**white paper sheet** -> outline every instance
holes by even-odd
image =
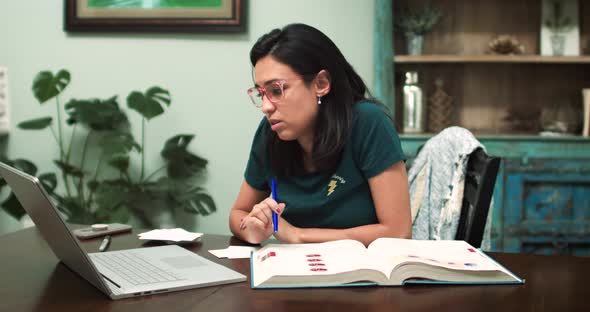
[[[240,258],[250,258],[250,253],[253,251],[257,251],[261,247],[239,246],[230,246],[227,248],[223,249],[211,250],[208,251],[219,258],[237,259]]]
[[[138,234],[140,240],[157,240],[161,241],[182,242],[194,241],[201,237],[204,233],[197,233],[189,232],[183,229],[179,228],[175,228],[173,229],[159,229],[146,232]]]

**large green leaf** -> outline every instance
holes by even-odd
[[[8,164],[30,175],[35,176],[38,170],[36,165],[30,161],[26,159],[16,159],[10,163]]]
[[[129,108],[139,112],[142,116],[148,120],[157,116],[164,112],[164,106],[169,106],[171,102],[169,92],[166,90],[159,87],[152,87],[144,93],[137,91],[131,92],[127,98],[127,104]]]
[[[174,179],[187,179],[199,173],[206,168],[208,161],[188,151],[187,147],[194,137],[194,135],[180,134],[167,140],[161,153],[161,155],[167,162],[167,168],[168,176]]]
[[[130,133],[122,132],[111,132],[102,137],[99,143],[104,152],[108,155],[119,154],[124,155],[128,153],[132,150],[140,151],[141,149],[138,143],[136,143],[133,137]]]
[[[122,172],[126,172],[129,166],[129,161],[130,163],[129,157],[125,155],[116,155],[109,160],[108,164]]]
[[[150,198],[157,198],[162,199],[167,197],[171,189],[174,188],[174,184],[172,180],[166,177],[162,177],[157,180],[152,182],[144,182],[138,185],[139,189],[148,194]]]
[[[77,197],[60,197],[57,207],[60,211],[66,215],[68,222],[72,223],[85,224],[89,224],[94,223],[94,217],[87,207],[83,206]]]
[[[200,214],[204,216],[216,211],[216,206],[211,196],[205,192],[203,188],[199,187],[195,187],[190,190],[178,198],[177,199],[179,202],[182,209],[190,213]]]
[[[122,223],[124,224],[129,222],[130,213],[126,206],[121,205],[111,210],[102,209],[98,209],[95,214],[95,222],[106,223]]]
[[[94,192],[99,187],[100,183],[98,180],[92,180],[88,182],[87,181],[87,186],[90,191]]]
[[[57,186],[57,178],[55,174],[56,173],[46,173],[38,176],[38,178],[42,184],[45,190],[49,193],[53,193]]]
[[[23,208],[18,200],[12,192],[7,200],[3,202],[1,206],[3,207],[5,211],[16,219],[20,219],[26,212]],[[61,199],[54,191],[57,185],[57,179],[54,173],[46,173],[38,176],[38,178],[46,191],[54,197]],[[28,161],[22,159],[18,159],[11,164],[20,170],[27,171],[33,175],[37,170],[35,165]],[[71,215],[69,209],[62,211],[67,215]],[[63,207],[58,205],[58,209],[63,208]]]
[[[35,164],[28,160],[24,159],[18,159],[12,160],[2,157],[1,161],[8,165],[13,167],[26,173],[30,175],[35,175],[37,171],[37,168]],[[0,189],[5,186],[7,185],[7,184],[4,179],[0,176]]]
[[[124,201],[127,192],[125,190],[128,188],[124,186],[125,183],[121,180],[116,180],[114,181],[109,181],[100,183],[96,189],[95,198],[96,196],[96,203],[99,209],[96,211],[101,211],[101,213],[106,213],[111,212],[121,206]]]
[[[39,118],[25,121],[21,122],[16,126],[19,128],[25,130],[39,130],[44,129],[51,125],[52,123],[52,117],[42,117],[44,118]]]
[[[80,100],[73,99],[66,103],[65,108],[69,115],[68,122],[69,124],[80,123],[94,130],[122,130],[128,128],[129,124],[127,117],[123,111],[120,108],[117,102],[117,97],[114,96],[105,100],[96,99]]]
[[[70,175],[79,178],[84,176],[82,169],[67,163],[63,162],[59,160],[54,160],[54,162],[66,175]]]
[[[7,199],[0,205],[7,213],[18,220],[26,213],[19,201],[12,192],[11,192]],[[37,168],[35,164],[28,160],[24,159],[17,159],[13,160],[2,157],[2,162],[7,164],[22,171],[34,176],[37,172]],[[6,181],[0,177],[0,190],[7,185]]]
[[[50,173],[45,173],[38,176],[39,180],[43,186],[44,189],[50,194],[54,192],[56,187],[57,187],[57,177],[55,173],[49,172]]]
[[[20,218],[26,214],[26,212],[14,194],[15,193],[10,193],[8,199],[4,201],[1,205],[5,212],[14,218],[18,220],[20,220]]]
[[[34,79],[32,88],[34,95],[41,104],[54,97],[60,93],[66,88],[70,81],[70,73],[66,70],[61,69],[54,77],[53,72],[47,71],[43,71],[38,73]]]
[[[194,138],[194,135],[186,134],[179,134],[170,138],[166,141],[163,149],[161,153],[162,157],[166,158],[171,155],[175,153],[175,151],[180,150],[186,150],[187,147]]]
[[[125,192],[125,204],[137,219],[141,222],[143,226],[150,227],[158,226],[154,221],[154,216],[156,216],[162,211],[171,210],[169,203],[168,196],[169,190],[168,183],[165,179],[161,179],[155,182],[146,182],[133,185],[133,188],[129,191]]]
[[[124,205],[130,185],[127,181],[120,179],[115,180],[107,180],[99,182],[95,181],[96,184],[95,189],[95,204],[96,202],[95,222],[108,223],[114,222],[125,223],[129,222],[129,209]]]

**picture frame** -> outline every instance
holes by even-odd
[[[65,11],[64,30],[68,32],[200,32],[244,32],[246,27],[246,14],[247,0],[162,0],[158,1],[150,0],[65,0],[64,7]]]
[[[580,56],[580,34],[579,11],[579,5],[578,0],[542,0],[541,15],[540,50],[542,56]]]

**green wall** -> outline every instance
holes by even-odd
[[[156,84],[171,91],[173,102],[168,112],[148,123],[147,148],[149,152],[147,165],[153,169],[159,161],[159,150],[166,139],[176,133],[196,133],[196,139],[191,144],[192,150],[210,161],[206,186],[218,206],[217,212],[205,218],[195,217],[193,230],[217,234],[229,234],[227,223],[229,212],[240,186],[252,136],[262,114],[250,104],[245,91],[251,84],[251,67],[248,60],[249,49],[258,37],[271,29],[293,22],[303,22],[319,28],[333,39],[369,86],[373,86],[373,32],[374,2],[367,0],[250,0],[248,10],[248,27],[247,33],[237,34],[66,34],[63,30],[63,0],[44,0],[40,1],[0,1],[0,65],[8,67],[12,126],[7,151],[9,157],[25,157],[31,159],[46,171],[55,171],[52,161],[56,156],[53,139],[48,131],[43,134],[22,131],[13,127],[17,122],[39,116],[53,115],[55,108],[51,105],[39,106],[30,90],[32,79],[38,71],[48,69],[54,71],[66,67],[72,74],[72,82],[65,93],[65,99],[97,97],[104,98],[117,94],[122,99],[132,90],[143,90]],[[0,211],[0,234],[20,228],[20,224]],[[140,121],[130,114],[132,126],[139,127]]]

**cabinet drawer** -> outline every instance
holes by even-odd
[[[504,209],[502,217],[503,223],[503,248],[507,251],[546,254],[561,254],[590,255],[590,175],[588,171],[588,161],[570,160],[537,160],[526,166],[517,166],[515,162],[507,162],[504,180],[505,186]]]

